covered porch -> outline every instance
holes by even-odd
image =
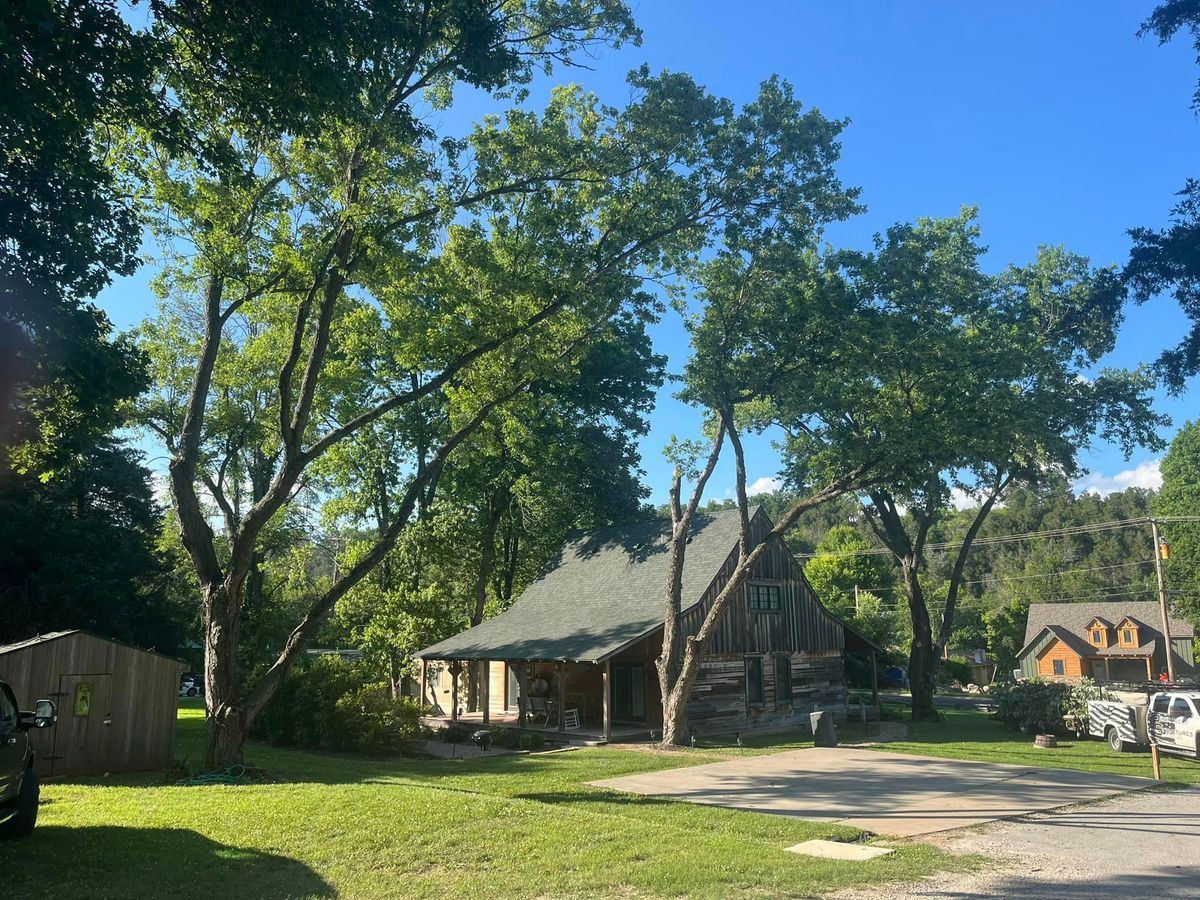
[[[652,729],[647,726],[635,724],[613,724],[606,736],[602,725],[585,723],[578,728],[560,730],[557,721],[546,724],[540,720],[529,720],[522,727],[516,714],[489,715],[485,717],[482,711],[470,712],[464,711],[456,720],[447,715],[440,716],[430,715],[420,717],[422,724],[436,729],[456,724],[472,729],[481,728],[509,727],[542,733],[549,744],[568,744],[588,746],[595,746],[611,743],[627,743],[650,742],[652,732],[656,741],[661,734],[660,725]]]
[[[661,729],[661,705],[657,674],[652,657],[634,647],[599,661],[562,660],[446,659],[423,657],[420,662],[419,698],[434,720],[490,725],[506,725],[558,734],[569,740],[585,739],[603,743],[615,740],[649,740],[651,732]]]

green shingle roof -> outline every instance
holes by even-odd
[[[430,659],[553,660],[598,662],[662,627],[669,553],[670,522],[660,520],[631,526],[609,527],[583,533],[568,542],[558,557],[536,581],[527,588],[509,610],[466,631],[418,652],[416,657]],[[739,521],[736,509],[696,517],[686,554],[682,586],[682,601],[685,608],[699,601],[738,543]]]

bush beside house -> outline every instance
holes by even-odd
[[[1060,733],[1065,730],[1064,716],[1073,715],[1081,722],[1086,721],[1087,701],[1101,698],[1101,691],[1091,679],[1084,679],[1076,684],[1034,678],[1015,682],[995,685],[991,693],[997,704],[994,717],[1012,727],[1028,732]]]
[[[315,749],[358,752],[373,755],[404,753],[419,734],[419,709],[412,698],[393,698],[386,682],[374,682],[361,663],[334,656],[321,656],[298,664],[289,674],[275,696],[256,721],[255,736],[277,745]]]

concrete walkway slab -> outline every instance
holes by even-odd
[[[883,835],[910,836],[952,829],[1098,799],[1157,784],[1149,779],[1067,770],[984,763],[844,748],[813,748],[597,781],[593,785],[639,794],[669,797],[698,803],[840,823]]]
[[[893,849],[884,847],[816,839],[787,847],[786,851],[815,857],[848,861],[866,861],[893,853]]]

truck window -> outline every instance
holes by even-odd
[[[7,690],[0,686],[0,733],[6,733],[16,728],[18,712],[9,695]]]
[[[1177,697],[1172,700],[1170,711],[1171,718],[1182,718],[1186,719],[1192,717],[1192,711],[1190,705],[1184,697]]]
[[[1170,696],[1165,694],[1155,695],[1152,704],[1152,711],[1159,713],[1167,713],[1170,703]]]

